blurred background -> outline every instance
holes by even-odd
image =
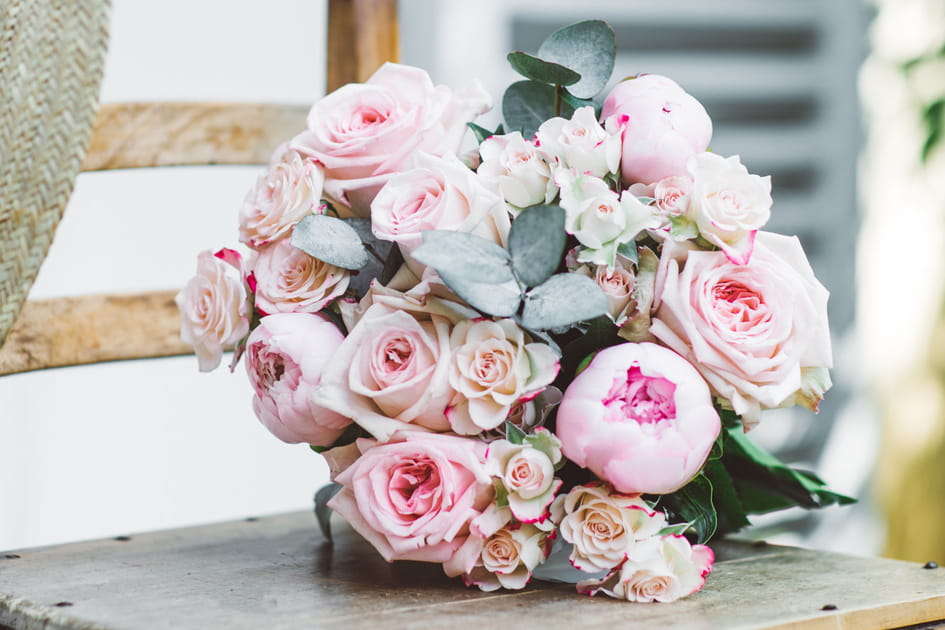
[[[738,0],[657,2],[646,0],[548,0],[479,0],[400,0],[402,62],[427,68],[435,82],[457,87],[476,76],[497,99],[515,77],[504,58],[511,49],[533,52],[550,31],[579,19],[604,18],[616,28],[619,54],[614,79],[645,72],[669,75],[703,103],[716,125],[711,149],[723,155],[739,154],[752,173],[772,175],[775,203],[769,230],[799,235],[819,278],[831,291],[830,313],[835,353],[834,386],[818,415],[792,410],[768,412],[753,437],[788,461],[818,471],[834,489],[860,498],[858,506],[756,518],[750,536],[832,550],[945,562],[945,416],[945,329],[942,308],[945,262],[945,152],[940,145],[945,104],[945,0]],[[250,389],[241,368],[199,375],[194,357],[61,369],[0,378],[0,550],[310,508],[312,491],[327,481],[327,466],[304,445],[285,445],[269,435],[252,415]],[[207,100],[310,104],[324,93],[326,0],[202,0],[113,0],[111,40],[102,93],[102,101]],[[236,212],[258,169],[243,167],[188,168],[82,174],[31,298],[180,287],[192,276],[197,251],[237,245]]]

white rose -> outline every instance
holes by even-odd
[[[710,548],[704,545],[691,546],[683,536],[668,535],[640,541],[625,562],[602,580],[590,580],[578,583],[577,590],[583,594],[594,595],[600,593],[633,602],[662,602],[667,603],[692,594],[701,589],[714,561],[714,554]]]
[[[523,139],[519,131],[504,135],[495,135],[483,141],[479,148],[482,161],[477,174],[488,182],[497,186],[507,203],[519,208],[545,203],[550,203],[557,193],[551,174],[550,168],[537,148],[531,143]]]
[[[505,420],[514,404],[537,394],[554,380],[560,366],[558,356],[544,343],[529,343],[523,331],[510,319],[495,321],[479,319],[459,322],[453,330],[450,340],[453,356],[450,366],[450,383],[459,395],[451,401],[447,414],[450,425],[456,433],[470,435],[495,428]]]
[[[770,176],[762,177],[749,173],[741,163],[738,156],[724,158],[716,154],[706,152],[694,155],[689,161],[687,167],[693,179],[690,201],[689,216],[696,224],[703,238],[720,248],[734,264],[746,264],[751,256],[756,232],[768,222],[772,205]]]
[[[612,117],[606,121],[606,129],[597,122],[592,106],[577,108],[570,120],[558,117],[547,120],[539,128],[536,134],[538,144],[542,151],[552,159],[556,158],[560,167],[573,169],[579,173],[601,177],[616,172],[620,164],[622,140],[621,135],[622,130],[617,117]]]
[[[221,250],[214,255],[209,250],[199,253],[197,259],[197,273],[174,298],[181,314],[181,339],[194,348],[200,371],[204,372],[213,370],[220,364],[224,347],[231,347],[248,334],[250,305],[241,275],[232,273],[234,267],[239,270],[240,258],[234,250]]]
[[[253,267],[253,276],[256,282],[255,293],[256,306],[264,314],[295,312],[318,312],[333,300],[344,293],[348,286],[350,275],[347,270],[333,266],[311,256],[292,245],[288,239],[283,239],[261,250]]]
[[[268,243],[288,236],[295,224],[307,215],[318,212],[324,181],[323,170],[315,160],[304,156],[285,143],[277,148],[265,173],[258,178],[254,186],[247,195],[239,212],[239,227],[240,241],[255,249]]]
[[[562,538],[574,545],[570,558],[572,565],[584,572],[592,573],[610,570],[619,565],[633,550],[637,542],[654,535],[665,526],[665,517],[662,513],[653,511],[641,498],[614,493],[610,487],[604,484],[575,486],[567,495],[559,496],[551,506],[552,520],[558,522]]]

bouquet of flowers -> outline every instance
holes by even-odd
[[[578,591],[638,601],[670,601],[699,591],[714,562],[708,539],[746,526],[748,514],[849,502],[810,472],[793,469],[753,445],[745,435],[767,409],[798,404],[815,411],[830,383],[831,353],[825,288],[815,279],[798,239],[763,231],[772,204],[770,178],[751,174],[738,158],[708,152],[713,125],[702,105],[669,78],[645,74],[618,83],[602,101],[594,100],[609,82],[615,60],[615,32],[602,21],[585,21],[550,34],[536,56],[514,51],[508,61],[525,79],[510,85],[502,100],[503,126],[489,131],[472,121],[490,108],[490,98],[476,81],[460,91],[434,85],[424,70],[388,63],[363,84],[348,84],[313,105],[304,131],[278,148],[239,211],[239,238],[250,254],[228,249],[198,255],[198,273],[179,294],[183,336],[195,349],[201,371],[219,366],[224,347],[235,347],[232,369],[243,356],[258,418],[278,439],[309,444],[329,462],[333,483],[316,494],[316,514],[327,536],[330,511],[338,512],[386,558],[442,563],[444,571],[484,590],[523,588],[532,577],[576,582]],[[477,146],[462,153],[464,134],[471,131]]]

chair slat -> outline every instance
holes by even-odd
[[[304,129],[308,106],[241,103],[168,103],[126,103],[101,105],[95,120],[90,146],[82,167],[83,171],[160,166],[215,164],[267,164],[274,148]]]
[[[191,354],[193,350],[179,339],[180,317],[174,300],[175,290],[123,295],[98,295],[27,301],[0,352],[0,375],[17,373],[40,369],[118,360]]]
[[[399,46],[397,8],[397,0],[329,0],[328,56],[326,92],[330,92],[349,82],[364,82],[385,61],[399,61]]]

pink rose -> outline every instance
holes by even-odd
[[[409,432],[397,434],[392,442],[379,444],[371,440],[358,440],[363,455],[336,477],[336,482],[344,487],[328,504],[350,523],[354,529],[370,542],[387,561],[406,560],[443,563],[446,575],[455,576],[472,571],[483,541],[470,538],[470,524],[489,506],[494,494],[491,481],[484,468],[486,444],[478,441],[450,435]]]
[[[748,428],[757,423],[762,408],[772,408],[797,402],[814,409],[830,384],[826,369],[832,366],[827,310],[828,292],[815,278],[797,238],[758,231],[754,253],[747,264],[734,264],[723,252],[683,251],[681,261],[665,245],[657,287],[657,310],[650,330],[662,342],[691,361],[707,380],[715,393],[729,402]]]
[[[319,165],[313,160],[290,148],[287,142],[276,149],[266,172],[258,178],[254,186],[247,195],[239,212],[239,223],[240,241],[255,249],[267,243],[287,237],[296,223],[309,214],[318,212],[324,181],[324,175]]]
[[[308,117],[308,130],[293,140],[293,147],[324,165],[326,195],[349,207],[359,216],[369,216],[370,201],[391,175],[403,169],[412,154],[421,151],[437,155],[459,151],[466,123],[491,107],[490,98],[479,83],[475,83],[467,90],[454,92],[443,86],[434,86],[425,70],[388,62],[363,84],[348,84],[326,96],[314,105]]]
[[[562,483],[555,475],[555,470],[561,461],[561,442],[545,428],[537,428],[533,434],[525,437],[523,443],[515,444],[505,439],[495,440],[489,443],[487,470],[505,490],[511,515],[523,523],[533,523],[545,520],[549,507]]]
[[[615,115],[628,116],[629,120],[624,131],[621,169],[625,184],[640,182],[652,183],[667,177],[686,174],[686,163],[691,156],[707,150],[712,134],[712,123],[703,106],[672,80],[658,75],[644,75],[618,84],[605,99],[602,111],[603,120]]]
[[[706,383],[691,364],[673,351],[651,343],[625,343],[602,350],[567,388],[558,410],[556,430],[566,457],[610,483],[620,492],[630,494],[644,493],[665,494],[675,491],[690,481],[701,469],[720,430],[720,420]]]
[[[559,167],[572,169],[581,174],[587,174],[602,178],[611,173],[616,173],[620,165],[622,123],[626,124],[626,119],[618,116],[607,119],[603,127],[596,119],[593,107],[587,106],[576,109],[570,120],[558,117],[543,122],[536,133],[536,141],[542,152]]]
[[[633,602],[671,602],[694,593],[702,588],[714,562],[714,554],[710,548],[704,545],[691,545],[683,536],[668,535],[641,541],[626,561],[602,580],[591,580],[577,583],[577,591],[583,594],[592,595],[603,593],[612,597]]]
[[[477,171],[479,177],[497,187],[501,192],[506,202],[518,208],[523,208],[533,205],[551,202],[557,194],[549,165],[533,143],[525,140],[519,131],[504,135],[495,135],[485,139],[478,148],[483,160]]]
[[[247,291],[241,277],[242,259],[236,251],[223,249],[212,255],[209,250],[199,253],[197,259],[197,273],[176,296],[175,301],[181,313],[181,337],[184,342],[192,346],[198,359],[199,371],[206,372],[215,369],[221,361],[224,347],[232,347],[249,332],[249,317],[250,309]],[[233,273],[234,268],[241,273]]]
[[[291,443],[305,442],[317,446],[327,446],[333,443],[351,423],[350,419],[312,402],[311,393],[318,385],[323,371],[344,338],[336,326],[320,315],[303,313],[283,313],[264,317],[248,339],[246,351],[246,369],[254,390],[253,407],[257,416],[270,432],[283,441]]]
[[[379,238],[397,243],[411,268],[419,275],[423,267],[410,258],[410,253],[422,243],[422,233],[427,230],[450,230],[475,234],[499,244],[505,244],[510,227],[509,214],[501,197],[484,186],[480,179],[453,155],[438,157],[422,154],[415,157],[415,168],[393,175],[378,193],[371,205],[372,232]]]
[[[524,588],[530,579],[535,568],[546,559],[549,551],[549,533],[554,527],[550,522],[546,524],[508,524],[491,535],[483,543],[479,558],[472,570],[462,577],[467,586],[475,585],[487,592],[503,588],[515,590]]]
[[[257,309],[264,314],[291,312],[317,312],[344,293],[348,286],[350,275],[347,270],[333,266],[311,256],[292,245],[288,239],[283,239],[261,250],[253,266],[253,276],[256,282],[255,299]]]

